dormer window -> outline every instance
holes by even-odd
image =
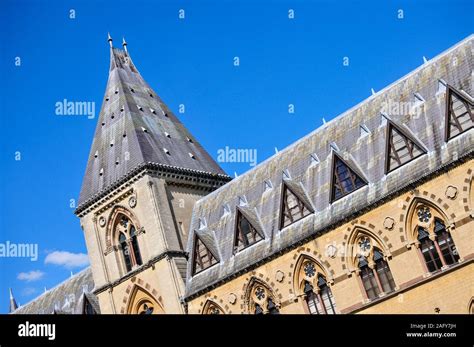
[[[426,153],[422,146],[415,141],[409,134],[401,128],[395,125],[393,122],[389,121],[387,131],[385,173],[388,173],[418,157]]]
[[[156,111],[154,109],[150,108],[150,111],[151,113],[156,115]]]
[[[234,235],[234,252],[238,252],[264,239],[263,235],[261,233],[238,208],[236,214],[236,219]]]
[[[445,130],[445,141],[448,141],[462,133],[466,132],[474,127],[474,103],[472,98],[467,93],[457,90],[451,86],[449,84],[446,89],[446,99]]]
[[[195,154],[189,153],[188,154],[192,159],[196,159],[194,155]]]
[[[218,263],[218,259],[199,237],[195,233],[194,245],[193,250],[192,271],[193,275],[198,273]]]
[[[163,147],[163,151],[168,155],[170,155],[170,153],[168,149],[164,148]]]
[[[334,153],[332,166],[331,199],[331,203],[351,193],[367,184],[366,180],[356,173],[356,171],[345,161],[338,155]]]

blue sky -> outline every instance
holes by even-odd
[[[259,163],[274,154],[274,147],[281,149],[323,124],[322,118],[329,120],[370,96],[371,88],[377,91],[421,65],[424,57],[431,58],[473,33],[474,6],[472,1],[272,1],[77,1],[3,0],[0,5],[0,57],[2,88],[0,95],[0,125],[4,135],[0,137],[0,243],[37,243],[39,248],[37,261],[23,258],[0,257],[0,312],[8,311],[8,287],[12,287],[18,301],[24,304],[43,292],[43,287],[50,288],[84,267],[85,244],[78,218],[74,216],[71,199],[77,200],[97,119],[89,119],[85,116],[59,116],[55,114],[55,103],[62,100],[95,102],[98,114],[107,80],[109,63],[107,32],[111,32],[115,46],[120,46],[122,35],[126,37],[130,54],[142,75],[215,159],[218,150],[226,147],[256,149]],[[229,174],[241,174],[250,168],[248,163],[221,163]],[[185,20],[177,18],[179,9],[185,9]],[[179,104],[187,106],[184,114],[177,113]],[[288,19],[288,9],[294,9],[295,19]],[[287,113],[289,103],[295,106],[294,114]],[[21,57],[21,66],[15,66],[15,57]],[[234,57],[239,57],[241,66],[234,66]],[[343,57],[349,57],[349,66],[343,66]],[[70,9],[75,9],[75,19],[70,18]]]

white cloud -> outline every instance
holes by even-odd
[[[22,272],[17,275],[17,279],[20,280],[28,282],[36,281],[41,279],[44,275],[45,273],[39,270],[31,270],[33,271],[26,272]]]
[[[48,254],[45,259],[45,264],[52,264],[60,266],[63,266],[68,269],[83,267],[87,266],[89,264],[89,260],[87,255],[83,253],[73,253],[66,251],[55,251]]]

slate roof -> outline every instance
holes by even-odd
[[[207,173],[229,178],[220,167],[202,147],[161,99],[144,80],[133,63],[127,51],[111,47],[110,54],[110,68],[108,81],[98,121],[80,194],[78,210],[87,202],[139,166],[148,163],[161,164],[169,168],[177,168],[186,169],[191,172]]]
[[[187,248],[191,253],[194,233],[199,227],[199,219],[205,220],[204,224],[214,238],[205,240],[218,250],[220,263],[192,276],[192,264],[188,263],[186,286],[186,296],[187,300],[219,282],[306,238],[327,229],[358,211],[411,184],[419,179],[464,156],[473,155],[474,133],[472,129],[446,143],[444,139],[445,109],[445,94],[444,82],[472,96],[474,80],[473,73],[473,34],[456,45],[362,102],[265,161],[246,173],[199,200],[194,207]],[[385,175],[386,122],[382,114],[389,102],[409,102],[420,107],[422,111],[419,115],[385,113],[385,115],[427,149],[427,153]],[[281,187],[285,170],[295,184],[302,184],[316,212],[279,231]],[[330,201],[333,148],[338,148],[337,153],[368,181],[367,185],[332,203]],[[233,245],[236,210],[241,196],[245,196],[248,203],[246,209],[254,212],[256,222],[262,226],[265,239],[233,255]],[[230,205],[231,213],[222,214],[224,204]],[[265,180],[272,181],[273,189],[265,189]],[[425,100],[422,104],[415,93],[419,93]],[[360,130],[361,126],[367,128],[370,133]],[[457,157],[450,154],[457,153]]]
[[[94,289],[94,284],[91,269],[87,268],[53,288],[48,290],[44,293],[27,304],[19,307],[12,314],[50,314],[54,313],[61,314],[82,314],[85,297],[90,302],[96,312],[100,313],[97,297],[92,293]]]

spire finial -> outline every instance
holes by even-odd
[[[113,47],[112,44],[113,41],[110,35],[110,33],[108,33],[108,41],[111,48]]]
[[[123,40],[122,45],[125,51],[126,52],[128,53],[127,47],[127,43],[124,37],[123,36]]]
[[[9,288],[10,298],[10,312],[16,311],[15,310],[19,307],[18,306],[13,296],[12,290],[13,289]]]

